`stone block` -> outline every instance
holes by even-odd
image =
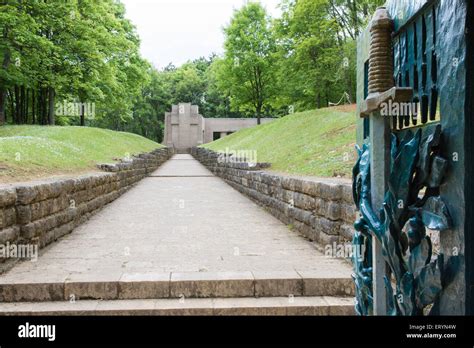
[[[257,190],[265,195],[269,195],[270,193],[269,186],[265,184],[258,182],[256,182],[256,188]]]
[[[14,207],[9,207],[11,208],[6,208],[0,209],[0,229],[8,227],[13,225],[17,223],[17,216],[16,211]]]
[[[17,195],[15,189],[0,189],[0,208],[8,207],[14,205],[17,199]]]
[[[283,177],[282,180],[282,187],[287,190],[292,191],[302,192],[303,182],[303,180],[289,177]]]
[[[328,275],[321,277],[317,272],[309,271],[299,271],[299,272],[303,278],[304,286],[304,296],[354,296],[354,283],[350,276],[351,275],[346,276]]]
[[[332,245],[339,242],[339,236],[333,235],[329,235],[321,231],[317,231],[317,238],[316,242],[323,248],[328,245]]]
[[[24,239],[29,240],[33,238],[41,236],[47,232],[51,231],[54,229],[71,221],[75,218],[77,213],[76,209],[68,209],[59,213],[45,217],[45,218],[21,226],[21,237]]]
[[[74,222],[70,222],[66,224],[61,226],[54,230],[54,236],[55,240],[56,240],[72,232],[75,226]]]
[[[316,198],[315,201],[315,207],[314,211],[315,211],[317,215],[321,216],[325,216],[327,211],[327,207],[328,203],[323,199],[321,198]]]
[[[329,235],[338,236],[340,233],[340,223],[338,222],[332,221],[323,217],[317,217],[317,218],[313,220],[314,226],[313,226],[316,230],[320,230],[322,232]]]
[[[55,236],[55,229],[53,230],[49,230],[42,233],[39,238],[39,247],[42,248],[43,248],[57,240]]]
[[[356,316],[355,309],[355,302],[353,297],[324,297],[324,301],[328,302],[329,308],[329,316]]]
[[[328,201],[340,201],[342,198],[342,185],[338,184],[326,183],[322,183],[320,186],[320,197]]]
[[[79,190],[81,191],[76,191],[74,194],[69,197],[70,202],[77,206],[87,201],[87,196],[88,192],[85,190]]]
[[[306,297],[296,297],[288,301],[287,305],[287,310],[286,315],[291,316],[329,316],[329,307],[326,301],[321,297],[314,297],[310,298]]]
[[[172,273],[170,285],[170,297],[175,298],[208,298],[221,297],[225,298],[230,297],[247,297],[254,296],[254,278],[251,272],[224,272],[220,273],[210,272],[195,272],[191,273]]]
[[[297,221],[293,221],[294,226],[297,231],[299,232],[305,237],[312,241],[316,240],[315,239],[314,233],[314,229],[309,225],[305,223]]]
[[[188,300],[184,299],[160,299],[156,300],[154,308],[153,315],[164,316],[210,316],[214,314],[214,307],[213,309],[214,299],[196,299]]]
[[[37,199],[38,193],[35,187],[30,185],[31,186],[21,186],[16,188],[17,196],[17,203],[23,205],[27,205],[31,203]]]
[[[0,302],[30,302],[53,301],[59,301],[64,300],[64,283],[60,282],[46,282],[42,283],[4,283],[0,284]]]
[[[316,206],[316,202],[314,198],[308,195],[296,192],[293,195],[293,202],[296,207],[305,210],[310,211],[314,210]]]
[[[342,186],[342,200],[346,203],[352,205],[354,205],[353,197],[352,186],[351,184],[345,184],[343,185]]]
[[[31,206],[29,205],[19,205],[16,207],[17,215],[17,220],[19,224],[27,224],[31,222],[32,221],[32,217]],[[0,214],[0,227],[2,226],[1,219],[1,211]]]
[[[103,273],[88,273],[72,274],[66,280],[64,286],[64,296],[67,301],[72,296],[77,300],[96,299],[111,300],[118,299],[119,281],[122,275],[122,272],[110,271],[103,271]]]
[[[357,213],[356,206],[353,204],[348,204],[346,203],[341,205],[341,219],[347,223],[352,224],[354,223],[357,217]]]
[[[148,273],[142,274],[136,273],[132,274],[128,273],[127,274],[123,274],[119,282],[119,299],[147,299],[170,298],[170,281],[171,273]]]
[[[288,303],[288,298],[237,298],[235,299],[218,299],[214,300],[214,310],[213,315],[218,316],[286,316],[286,303]]]
[[[262,182],[268,185],[272,186],[281,187],[282,179],[282,178],[276,175],[274,175],[267,173],[263,172],[260,174]]]
[[[273,192],[273,197],[278,200],[284,202],[285,202],[285,200],[283,194],[285,190],[284,189],[280,187],[276,187]]]
[[[302,183],[302,193],[303,193],[312,197],[319,197],[320,188],[320,184],[318,182],[307,180],[303,180]]]
[[[255,297],[278,297],[301,296],[303,292],[303,284],[301,276],[294,271],[280,272],[259,272],[255,271],[253,272],[255,279]]]
[[[339,221],[341,218],[341,207],[339,202],[336,202],[332,201],[328,203],[326,207],[326,213],[323,215],[328,219],[334,221]]]
[[[310,225],[312,221],[312,216],[313,216],[311,212],[296,208],[289,206],[287,206],[287,215],[299,221],[308,225]]]
[[[340,236],[343,240],[348,241],[352,241],[355,233],[355,229],[354,229],[353,225],[346,224],[342,224],[340,227]]]
[[[1,230],[0,231],[0,245],[4,245],[8,242],[12,243],[18,240],[20,233],[20,229],[17,225],[12,227]]]
[[[35,221],[44,217],[50,215],[57,213],[63,210],[68,208],[71,204],[71,203],[66,195],[61,195],[60,197],[39,202],[35,203],[30,206],[31,212],[31,221]]]

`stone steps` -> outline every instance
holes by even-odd
[[[274,316],[318,316],[341,315],[354,315],[354,298],[340,297],[328,297],[318,296],[311,297],[234,298],[194,299],[181,300],[177,299],[118,300],[108,300],[104,301],[92,300],[77,301],[73,303],[65,301],[28,303],[29,302],[13,303],[0,303],[0,316],[53,316],[57,315],[70,316],[92,315],[99,316],[131,316],[135,315],[162,316],[170,315],[175,316],[191,315],[210,316],[229,315],[236,316],[240,315],[251,316],[269,315]]]
[[[0,303],[11,302],[39,302],[81,300],[123,300],[146,299],[168,299],[215,298],[314,297],[328,296],[341,297],[350,297],[354,295],[354,287],[352,279],[344,272],[319,271],[251,272],[207,272],[123,274],[104,273],[96,275],[92,273],[69,275],[62,278],[53,275],[51,279],[36,279],[27,274],[0,278]]]

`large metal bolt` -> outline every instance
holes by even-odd
[[[392,47],[392,35],[394,28],[394,23],[385,7],[379,7],[376,11],[370,25],[371,40],[370,45],[369,72],[369,94],[383,93],[389,90],[395,86],[393,74],[394,73]]]

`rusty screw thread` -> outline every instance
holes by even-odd
[[[371,22],[370,32],[371,32],[370,54],[369,63],[369,94],[383,93],[395,86],[393,75],[394,71],[392,49],[392,35],[394,27],[394,23],[385,7],[380,7],[377,10]]]

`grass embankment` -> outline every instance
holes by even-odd
[[[0,183],[29,180],[51,176],[74,174],[94,171],[97,163],[109,163],[119,159],[139,153],[148,152],[162,146],[139,135],[95,128],[77,127],[12,126],[2,126],[0,130]]]
[[[247,129],[242,130],[224,138],[203,146],[216,151],[256,151],[258,162],[272,162],[272,170],[278,172],[304,176],[329,177],[351,177],[352,170],[356,157],[354,148],[356,140],[355,107],[329,108],[297,113],[276,120],[271,123]]]

